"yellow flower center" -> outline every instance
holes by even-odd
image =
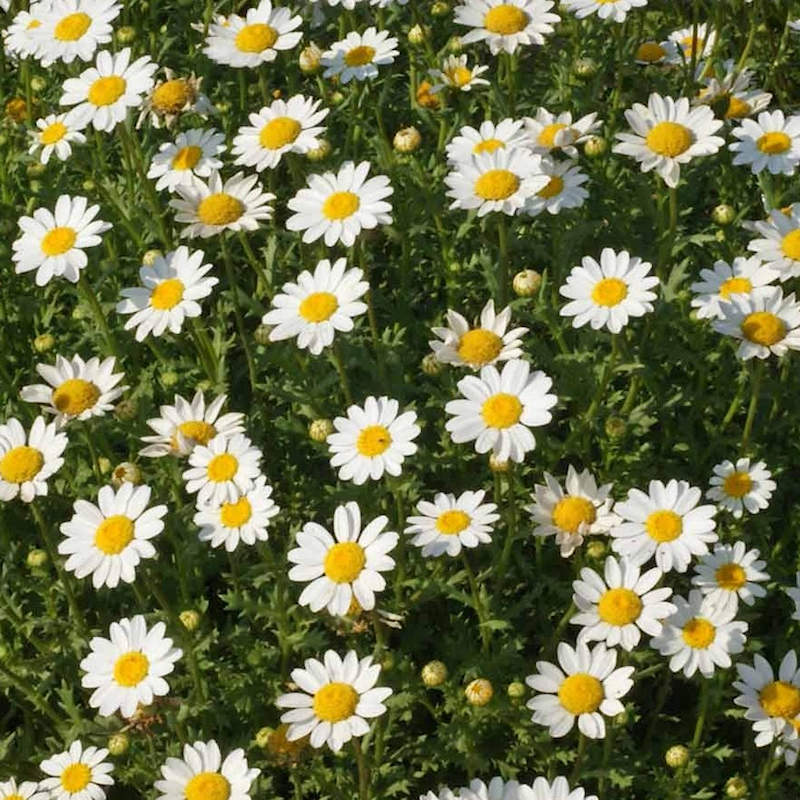
[[[647,533],[651,538],[660,543],[672,541],[680,537],[682,530],[682,517],[672,510],[659,510],[650,514],[645,521],[645,528]]]
[[[374,457],[383,453],[388,449],[392,442],[392,438],[388,430],[383,425],[372,425],[366,427],[360,432],[356,441],[356,448],[361,455],[367,457]]]
[[[694,617],[687,622],[684,627],[682,633],[682,637],[685,643],[690,647],[696,649],[705,649],[714,641],[716,633],[716,629],[714,625],[707,620],[701,617]]]
[[[445,535],[455,535],[461,532],[467,528],[471,521],[469,515],[460,510],[448,510],[440,514],[436,521],[436,527],[439,533]]]
[[[578,496],[567,496],[558,501],[552,512],[551,518],[554,525],[565,532],[576,533],[584,525],[592,525],[596,520],[596,509],[593,503],[586,498]]]
[[[172,168],[176,170],[188,170],[193,169],[204,153],[201,147],[194,145],[190,145],[180,149],[172,159]]]
[[[35,29],[41,26],[41,21],[36,19],[32,19],[28,24],[26,27],[26,30],[30,30]]]
[[[705,47],[705,40],[701,38],[693,39],[692,35],[689,35],[680,40],[680,46],[682,47],[685,57],[690,58],[696,50],[699,52]]]
[[[468,84],[472,78],[472,71],[466,67],[460,65],[445,71],[445,75],[449,78],[450,81],[458,87],[462,87]]]
[[[207,475],[210,480],[216,482],[225,482],[231,480],[236,474],[239,466],[237,458],[229,453],[222,453],[213,457],[209,462],[207,468]]]
[[[125,92],[127,84],[125,79],[115,75],[99,78],[94,81],[88,91],[88,99],[90,103],[96,106],[106,106],[115,103]]]
[[[333,682],[319,688],[314,694],[312,704],[315,715],[321,720],[332,723],[339,722],[347,719],[353,715],[358,703],[358,694],[350,684],[338,682]]]
[[[42,145],[51,145],[61,140],[68,132],[67,128],[61,121],[56,121],[49,125],[39,133],[39,140]]]
[[[643,605],[639,596],[632,590],[625,588],[614,588],[605,592],[598,604],[598,615],[604,622],[616,626],[625,626],[635,621],[641,613]]]
[[[786,324],[776,315],[770,312],[759,311],[748,314],[741,324],[741,330],[746,339],[757,344],[768,347],[780,342],[786,335]]]
[[[658,42],[652,41],[647,41],[638,46],[635,56],[636,61],[641,61],[649,63],[654,63],[661,60],[666,55],[666,51]]]
[[[483,366],[496,359],[502,350],[503,342],[500,336],[489,330],[479,328],[466,332],[461,338],[458,345],[457,352],[463,361],[473,366]]]
[[[51,401],[54,407],[63,414],[76,416],[93,407],[101,396],[101,391],[94,383],[74,377],[63,382],[53,391]]]
[[[349,541],[336,543],[328,550],[323,565],[325,574],[330,580],[336,583],[350,583],[358,577],[364,567],[366,560],[365,550],[357,543]]]
[[[349,191],[333,192],[324,202],[322,209],[324,216],[331,220],[339,220],[347,218],[356,212],[360,206],[360,199],[358,195]]]
[[[270,120],[261,130],[259,137],[259,141],[262,147],[272,150],[279,149],[294,142],[302,130],[301,124],[296,120],[290,117],[282,116]]]
[[[158,112],[165,114],[176,114],[190,102],[194,99],[194,91],[187,80],[179,78],[167,81],[156,87],[151,96],[151,105]]]
[[[113,668],[113,676],[116,683],[121,686],[126,687],[132,687],[137,685],[147,676],[150,664],[148,658],[141,651],[130,651],[117,658]]]
[[[278,32],[272,27],[263,23],[257,23],[250,25],[245,25],[237,34],[235,38],[235,45],[240,51],[248,53],[259,53],[273,46],[276,42],[278,38]]]
[[[67,15],[60,20],[55,27],[54,32],[54,36],[57,40],[64,41],[75,41],[81,38],[86,32],[91,24],[91,19],[86,13],[80,12]]]
[[[749,293],[752,289],[752,284],[749,279],[741,277],[734,277],[725,281],[720,285],[719,294],[723,299],[728,299],[731,294],[742,293]]]
[[[800,688],[790,683],[782,681],[774,681],[763,687],[758,696],[762,707],[767,714],[772,717],[781,717],[785,719],[793,719],[800,714]]]
[[[194,441],[202,445],[206,445],[216,434],[216,428],[210,423],[200,420],[190,421],[179,424],[178,429],[183,436]]]
[[[493,428],[503,429],[513,426],[518,422],[523,410],[522,404],[516,395],[501,392],[492,395],[483,402],[481,410],[481,416],[488,427]]]
[[[498,201],[508,198],[518,190],[520,183],[519,178],[512,172],[505,169],[493,169],[486,172],[477,179],[474,186],[475,193],[480,197],[486,200]]]
[[[223,192],[210,194],[199,203],[197,210],[197,217],[205,224],[211,226],[223,226],[233,223],[241,217],[244,211],[244,205],[238,198]]]
[[[40,245],[42,252],[47,256],[55,256],[62,255],[72,249],[77,237],[75,230],[70,227],[55,227],[46,234],[42,239]]]
[[[314,292],[303,299],[298,308],[299,314],[307,321],[311,323],[318,323],[329,319],[337,309],[339,305],[337,297],[333,294],[329,292]]]
[[[4,800],[26,800],[18,793],[11,793],[13,794],[9,794],[5,795]]]
[[[94,540],[95,546],[107,555],[116,555],[122,552],[134,537],[135,527],[133,521],[124,515],[113,515],[105,519],[96,529]]]
[[[648,133],[646,137],[646,144],[650,150],[660,155],[671,158],[680,155],[690,148],[693,138],[691,130],[685,126],[676,122],[664,121],[656,124]]]
[[[577,673],[566,678],[558,689],[558,697],[561,704],[568,712],[574,715],[594,712],[599,708],[605,696],[602,684],[598,679],[586,673]]]
[[[628,293],[628,286],[623,280],[613,277],[600,280],[594,287],[591,294],[592,299],[598,306],[611,307],[616,306],[626,298]]]
[[[737,472],[730,473],[724,480],[723,489],[728,496],[736,498],[740,498],[746,495],[752,488],[752,480],[750,476],[747,472]]]
[[[505,144],[502,140],[495,138],[489,138],[479,142],[473,147],[472,154],[490,153],[500,148],[505,148]]]
[[[38,449],[25,445],[10,449],[0,461],[0,477],[8,483],[19,484],[29,481],[39,473],[44,463],[43,454]]]
[[[81,791],[91,782],[91,770],[87,765],[79,762],[68,765],[62,772],[60,776],[61,785],[64,791],[71,794]]]
[[[376,52],[374,48],[366,45],[360,45],[351,49],[345,54],[344,59],[345,63],[350,67],[366,65],[371,62]]]
[[[216,772],[201,772],[190,779],[187,783],[184,790],[186,800],[228,800],[231,793],[231,787],[229,781],[222,775]]]
[[[727,110],[724,115],[726,119],[740,119],[749,116],[752,111],[751,106],[746,102],[734,96],[730,96]]]
[[[233,503],[227,502],[222,505],[220,513],[220,518],[224,526],[228,528],[238,528],[248,522],[252,515],[252,505],[246,497],[241,497],[237,502]]]
[[[551,148],[555,146],[555,139],[557,134],[568,127],[562,123],[551,123],[543,128],[537,138],[537,143],[541,146]]]
[[[484,28],[490,32],[503,36],[516,34],[523,30],[526,26],[528,22],[528,16],[522,9],[515,5],[509,4],[501,4],[490,9],[486,14],[484,18]]]
[[[783,252],[786,257],[796,261],[800,261],[800,229],[795,229],[784,236],[781,243],[781,247]]]
[[[173,308],[182,300],[184,291],[184,284],[178,278],[174,278],[161,281],[153,290],[150,297],[150,305],[154,308],[160,310],[168,310]]]
[[[737,591],[743,587],[747,581],[746,571],[738,564],[731,562],[720,566],[715,573],[715,580],[720,588],[730,591]]]
[[[770,155],[778,155],[783,153],[790,149],[791,145],[791,140],[789,136],[782,132],[768,132],[759,137],[756,143],[759,150],[764,153]]]
[[[560,194],[564,188],[564,180],[559,176],[551,176],[547,185],[537,192],[537,196],[545,199],[554,197]]]

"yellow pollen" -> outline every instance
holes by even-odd
[[[77,377],[63,382],[53,391],[51,401],[54,407],[60,412],[67,415],[76,416],[93,407],[101,396],[101,390],[93,383]]]
[[[42,145],[51,145],[61,140],[68,132],[67,128],[61,121],[57,121],[49,125],[39,133],[39,140]]]
[[[759,150],[764,153],[770,155],[779,155],[789,150],[791,146],[791,140],[789,136],[782,132],[768,132],[759,137],[756,143]]]
[[[518,33],[524,29],[528,23],[528,16],[522,9],[515,5],[509,4],[501,4],[490,9],[486,14],[484,18],[484,28],[490,32],[496,34],[503,36],[512,35]]]
[[[520,183],[519,178],[511,171],[504,169],[493,169],[487,171],[476,180],[474,190],[478,196],[486,200],[497,201],[506,199],[512,195],[518,190]]]
[[[96,106],[105,106],[113,104],[125,93],[127,84],[125,79],[115,75],[99,78],[94,81],[88,91],[88,99],[90,103]]]
[[[228,453],[222,453],[213,457],[209,462],[207,468],[207,475],[210,480],[216,482],[223,482],[231,480],[236,474],[239,466],[238,461],[235,456]]]
[[[464,66],[459,65],[455,67],[447,70],[446,69],[445,73],[452,83],[460,88],[468,84],[472,78],[472,71]]]
[[[762,688],[759,695],[759,699],[762,707],[767,714],[772,717],[781,717],[785,719],[793,719],[800,714],[800,688],[790,683],[782,681],[774,681]]]
[[[200,420],[190,421],[179,424],[178,429],[183,436],[201,445],[206,445],[216,434],[216,428],[210,423]]]
[[[315,715],[321,720],[331,723],[339,722],[347,719],[353,715],[358,703],[358,694],[349,683],[332,682],[323,686],[314,693],[312,704]]]
[[[228,528],[238,528],[248,522],[252,515],[252,505],[246,497],[241,497],[237,502],[233,503],[227,502],[222,505],[220,513],[220,517],[223,525]]]
[[[606,696],[601,681],[586,673],[577,673],[566,678],[558,689],[558,697],[561,704],[569,713],[576,715],[595,712],[599,707]]]
[[[392,438],[388,430],[383,425],[371,425],[364,428],[359,434],[356,441],[356,448],[361,455],[367,457],[374,457],[383,453],[388,449],[392,442]]]
[[[11,449],[0,459],[0,477],[8,483],[19,484],[32,480],[39,472],[44,464],[43,454],[37,449],[26,445],[22,445]]]
[[[546,199],[557,196],[564,190],[564,180],[559,176],[551,176],[547,185],[537,192],[537,196]]]
[[[614,588],[605,592],[598,604],[598,615],[604,622],[616,626],[623,626],[633,623],[640,615],[643,605],[639,596],[632,590],[625,588]]]
[[[150,297],[150,305],[154,308],[160,310],[168,310],[173,308],[182,300],[185,286],[178,278],[173,278],[160,282],[153,290]]]
[[[593,503],[586,498],[578,496],[566,496],[559,500],[552,512],[551,517],[553,524],[561,530],[575,534],[582,526],[593,524],[596,520],[596,509]]]
[[[75,41],[81,38],[89,28],[92,20],[88,15],[82,12],[78,12],[67,15],[60,20],[55,27],[54,32],[54,36],[57,40],[64,41]]]
[[[205,224],[211,226],[221,226],[228,225],[238,220],[244,212],[244,205],[238,198],[223,192],[210,194],[199,203],[197,210],[197,217]]]
[[[750,341],[763,346],[769,347],[781,341],[786,336],[786,324],[776,315],[770,312],[760,311],[748,314],[740,325],[743,336]]]
[[[555,138],[560,131],[568,127],[562,123],[551,123],[543,128],[537,138],[537,144],[549,148],[555,147]]]
[[[327,552],[323,565],[325,574],[330,580],[336,583],[350,583],[358,577],[364,567],[366,560],[365,550],[357,543],[349,541],[336,543]]]
[[[734,277],[725,281],[720,285],[719,294],[723,299],[728,299],[730,295],[740,293],[744,294],[749,293],[752,289],[752,284],[749,279],[741,277]]]
[[[113,678],[118,685],[129,688],[137,685],[147,676],[150,664],[148,658],[141,651],[130,651],[117,658],[113,668]]]
[[[471,521],[469,515],[462,511],[456,509],[443,512],[438,516],[436,523],[436,528],[440,534],[447,535],[455,535],[461,532],[467,528]]]
[[[179,78],[177,79],[169,80],[156,87],[151,96],[151,106],[158,112],[164,114],[176,114],[194,99],[194,91],[187,80]]]
[[[737,472],[730,473],[724,480],[723,489],[728,496],[736,498],[740,498],[746,495],[752,489],[752,480],[750,476],[747,472]]]
[[[740,119],[749,116],[752,112],[751,106],[746,102],[734,96],[730,96],[728,107],[724,115],[726,119]]]
[[[62,788],[67,793],[72,794],[82,791],[91,782],[91,770],[85,763],[77,762],[66,767],[62,772],[60,776],[60,780]]]
[[[328,196],[323,205],[322,211],[325,217],[332,220],[342,220],[354,214],[360,208],[360,199],[358,195],[349,191],[339,191]]]
[[[62,255],[71,250],[75,243],[77,236],[75,230],[70,227],[55,227],[46,234],[42,239],[40,245],[42,252],[49,257]]]
[[[504,429],[513,426],[518,422],[523,410],[520,400],[514,395],[502,392],[490,396],[483,403],[481,410],[481,416],[488,427],[493,428]]]
[[[650,63],[654,63],[661,60],[667,53],[660,44],[654,41],[648,41],[641,44],[637,49],[635,56],[636,60]]]
[[[457,351],[462,360],[471,366],[483,366],[493,361],[501,352],[503,345],[501,337],[489,330],[479,328],[466,332],[461,338],[458,345]]]
[[[743,587],[747,581],[746,571],[738,564],[731,562],[720,566],[715,573],[715,580],[720,588],[730,591],[737,591]]]
[[[696,617],[689,620],[685,625],[682,632],[682,637],[685,643],[690,647],[696,649],[705,649],[714,641],[716,634],[716,629],[714,625],[704,618]]]
[[[673,541],[682,535],[682,520],[681,516],[671,510],[658,510],[650,514],[645,521],[645,529],[649,536],[654,540],[660,543]]]
[[[339,304],[336,296],[329,292],[314,292],[303,299],[298,308],[299,314],[307,321],[311,323],[318,323],[328,320],[338,308]]]
[[[691,147],[693,139],[692,131],[683,125],[675,122],[664,121],[656,124],[648,133],[646,137],[647,147],[652,151],[663,156],[673,158],[683,153]]]
[[[278,38],[278,32],[272,27],[263,23],[258,23],[244,26],[237,34],[235,38],[235,45],[240,51],[248,53],[259,53],[273,46],[276,42]]]
[[[783,252],[786,257],[795,261],[800,261],[800,229],[795,229],[784,236],[781,243],[781,247]]]
[[[594,287],[591,294],[591,297],[595,304],[605,307],[612,307],[617,305],[623,301],[627,296],[628,292],[628,286],[623,280],[613,277],[601,279]]]
[[[222,775],[216,772],[202,772],[190,778],[185,787],[184,792],[186,800],[228,800],[231,793],[231,787],[229,781]]]
[[[505,148],[505,144],[502,140],[495,138],[489,138],[479,142],[473,147],[472,154],[478,154],[486,152],[489,153],[501,148]]]
[[[190,170],[194,168],[204,153],[201,147],[194,145],[190,145],[180,149],[172,159],[172,168],[176,170]]]
[[[296,120],[290,117],[282,116],[270,120],[261,130],[259,136],[260,145],[265,148],[271,150],[279,149],[294,142],[302,130],[301,124]]]
[[[134,537],[135,527],[133,521],[123,515],[115,515],[105,518],[95,531],[94,545],[106,555],[116,555],[122,552]]]
[[[350,67],[361,66],[371,63],[376,51],[373,47],[365,45],[360,45],[351,49],[345,54],[344,59],[345,63]]]

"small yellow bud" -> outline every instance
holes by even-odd
[[[107,743],[107,748],[110,754],[114,756],[119,756],[124,754],[129,748],[130,743],[129,736],[124,732],[119,732],[109,736]]]
[[[513,279],[512,286],[515,293],[521,297],[529,297],[535,295],[541,286],[542,278],[541,274],[534,270],[530,269],[526,269],[516,273]]]
[[[471,681],[465,689],[465,695],[467,700],[470,705],[482,707],[489,703],[493,695],[493,687],[489,680],[481,678]]]
[[[29,568],[36,569],[43,567],[48,562],[48,556],[46,550],[36,548],[29,551],[26,558],[26,563]]]
[[[424,665],[421,671],[421,678],[424,685],[429,688],[437,687],[443,684],[446,680],[448,676],[448,671],[446,665],[441,661],[437,660],[433,660]]]
[[[33,345],[34,350],[39,353],[43,353],[52,349],[55,344],[55,339],[53,335],[48,333],[38,335],[34,340]]]
[[[190,632],[195,630],[199,627],[201,620],[201,614],[195,610],[185,610],[179,613],[180,620],[184,627]]]
[[[675,769],[685,766],[688,763],[690,755],[688,748],[682,745],[673,745],[665,752],[665,761],[668,766]]]
[[[329,435],[335,430],[331,419],[321,418],[312,421],[309,426],[309,436],[314,442],[324,443]]]
[[[402,153],[409,153],[415,151],[420,146],[422,139],[421,135],[418,129],[414,126],[410,126],[396,131],[393,141],[393,146],[396,151]]]

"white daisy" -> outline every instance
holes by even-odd
[[[41,791],[38,782],[30,781],[24,781],[19,783],[12,777],[5,781],[0,783],[0,800],[49,800],[51,794],[46,791]]]
[[[333,422],[335,432],[327,437],[332,467],[337,468],[339,480],[352,480],[357,486],[369,479],[378,480],[385,472],[393,476],[400,476],[404,459],[417,451],[417,445],[412,442],[420,434],[420,427],[416,424],[417,416],[413,410],[398,415],[399,403],[385,396],[378,397],[370,396],[365,399],[363,408],[353,404],[348,408],[346,417],[336,417]]]
[[[39,416],[34,421],[28,435],[17,419],[12,417],[0,426],[0,500],[9,501],[19,496],[22,501],[27,503],[32,501],[34,497],[48,494],[47,479],[60,469],[64,462],[62,455],[68,443],[66,433],[59,433],[56,422],[46,423],[44,417]]]
[[[399,53],[397,49],[398,41],[385,30],[378,31],[375,27],[369,27],[362,33],[352,31],[342,40],[335,43],[321,55],[320,63],[325,69],[323,77],[327,78],[336,76],[341,84],[346,84],[353,80],[361,81],[376,77],[378,73],[378,67],[392,64]]]
[[[789,213],[773,209],[767,221],[754,221],[751,230],[762,236],[748,242],[748,249],[756,254],[757,258],[764,262],[765,266],[778,272],[781,282],[800,275],[800,206],[793,206]]]
[[[796,583],[796,586],[783,589],[795,605],[795,609],[791,617],[791,619],[800,621],[800,572],[798,572],[795,579]]]
[[[163,677],[173,671],[175,661],[182,657],[182,650],[172,647],[172,639],[165,637],[165,623],[158,622],[148,630],[143,615],[136,615],[131,619],[125,618],[110,624],[109,639],[97,636],[90,640],[91,653],[81,661],[80,667],[86,674],[82,677],[81,686],[94,689],[89,701],[90,707],[97,708],[100,716],[110,716],[119,710],[122,716],[128,718],[134,714],[138,705],[150,705],[155,697],[167,695],[169,687]]]
[[[754,289],[769,285],[779,277],[778,271],[763,263],[759,257],[743,257],[739,256],[734,258],[731,264],[721,260],[715,261],[712,269],[701,269],[699,281],[691,285],[691,290],[694,294],[691,303],[692,307],[698,309],[697,317],[701,319],[719,319],[723,316],[719,303],[729,300],[732,295],[749,295]]]
[[[573,122],[571,112],[564,112],[553,114],[543,107],[539,107],[534,117],[524,117],[525,130],[528,136],[528,143],[533,152],[546,155],[556,151],[575,159],[579,152],[574,145],[583,143],[603,124],[596,113],[590,113]]]
[[[367,305],[359,300],[369,289],[369,284],[362,280],[363,272],[357,268],[346,270],[347,262],[345,258],[339,258],[332,265],[328,259],[320,260],[312,273],[305,269],[298,277],[296,283],[288,282],[272,300],[273,309],[266,313],[262,319],[262,324],[275,326],[270,332],[270,341],[279,341],[296,337],[299,349],[307,349],[314,355],[319,355],[324,348],[331,345],[336,331],[349,332],[354,328],[353,319],[367,312]]]
[[[253,446],[249,438],[241,434],[229,436],[218,434],[205,445],[196,443],[189,456],[189,467],[183,474],[187,493],[197,493],[197,506],[209,504],[218,505],[226,502],[234,503],[244,494],[251,491],[260,472],[261,450]]]
[[[720,77],[714,74],[702,79],[704,85],[694,102],[710,105],[717,105],[727,100],[727,107],[723,116],[727,120],[744,118],[764,110],[771,103],[772,95],[759,89],[751,89],[753,73],[748,69],[737,70],[735,61],[727,60],[723,62],[724,74]],[[698,74],[702,76],[706,69],[704,62],[698,65]]]
[[[800,115],[785,117],[783,111],[777,110],[773,112],[764,111],[759,114],[757,120],[746,119],[741,120],[741,125],[733,130],[732,135],[740,141],[730,143],[729,148],[734,154],[733,165],[749,165],[753,174],[757,174],[766,169],[772,174],[794,175],[800,159]]]
[[[292,681],[299,687],[299,691],[281,695],[276,701],[277,707],[291,709],[282,714],[281,721],[290,724],[286,739],[293,741],[309,735],[312,747],[319,748],[326,744],[336,753],[354,737],[361,737],[370,730],[366,720],[381,716],[386,710],[384,702],[392,692],[391,688],[374,686],[380,674],[380,665],[372,663],[372,655],[359,660],[357,654],[351,650],[342,658],[331,649],[324,654],[324,662],[307,658],[303,668],[295,668],[291,674]]]
[[[94,589],[104,586],[115,588],[120,582],[133,583],[136,569],[141,559],[156,557],[156,550],[149,540],[161,533],[164,527],[163,517],[167,514],[167,505],[159,505],[148,508],[152,490],[147,486],[137,486],[125,481],[116,492],[112,486],[104,486],[98,491],[98,505],[82,500],[75,501],[72,519],[61,524],[59,529],[65,538],[58,546],[58,553],[69,556],[64,567],[81,579],[91,574]]]
[[[558,645],[557,654],[560,667],[545,661],[537,661],[536,666],[538,672],[527,677],[526,684],[539,693],[527,702],[527,707],[535,712],[532,717],[534,723],[548,726],[550,735],[555,738],[567,735],[577,720],[579,731],[589,738],[604,738],[606,733],[604,716],[615,716],[625,709],[619,698],[625,695],[633,685],[631,678],[634,667],[616,668],[617,652],[598,642],[590,652],[586,644],[578,643],[575,649],[563,642]]]
[[[46,165],[54,153],[60,161],[65,161],[71,156],[72,150],[71,143],[83,144],[87,140],[81,131],[84,127],[76,118],[73,111],[60,114],[51,114],[36,121],[36,126],[38,130],[30,133],[32,141],[28,150],[29,155],[39,154],[39,159],[41,163]]]
[[[458,134],[447,144],[446,151],[449,164],[456,165],[463,163],[471,163],[474,157],[483,153],[491,153],[499,149],[512,150],[526,147],[527,139],[523,129],[523,121],[506,118],[496,124],[486,119],[477,129],[470,126],[461,127]]]
[[[56,61],[70,63],[77,58],[85,62],[90,61],[98,46],[110,42],[112,38],[112,27],[110,23],[119,15],[122,6],[115,0],[52,0],[48,11],[40,15],[41,25],[34,30],[34,37],[37,43],[36,54],[43,66],[48,67]]]
[[[491,85],[489,81],[479,76],[489,70],[488,66],[476,65],[471,68],[467,66],[468,57],[465,53],[461,55],[450,55],[446,57],[440,69],[429,69],[429,74],[432,80],[432,85],[429,91],[432,95],[448,87],[459,91],[468,92],[474,87],[485,85]]]
[[[627,557],[640,567],[655,556],[656,565],[664,572],[674,570],[685,573],[693,555],[701,556],[708,554],[708,544],[718,541],[714,517],[717,509],[711,505],[699,505],[702,491],[686,482],[672,479],[665,484],[657,480],[650,480],[647,494],[635,488],[629,490],[627,499],[614,505],[614,510],[624,521],[611,529],[610,534],[613,538],[612,548],[616,553]]]
[[[650,273],[653,264],[632,256],[626,251],[617,252],[607,247],[602,250],[599,263],[589,255],[583,258],[580,266],[573,267],[559,293],[570,300],[560,311],[560,316],[573,317],[572,324],[575,329],[588,323],[596,330],[604,327],[612,333],[617,334],[626,326],[631,318],[640,317],[653,310],[653,302],[657,296],[653,290],[659,283],[659,279]]]
[[[565,0],[564,5],[565,10],[573,12],[579,20],[595,14],[601,19],[617,22],[624,22],[628,12],[634,8],[639,8],[647,5],[647,0]]]
[[[157,82],[143,104],[135,127],[140,128],[147,119],[156,130],[164,124],[168,129],[183,114],[191,112],[204,118],[211,114],[217,113],[217,109],[200,89],[203,79],[197,78],[193,72],[187,77],[177,77],[169,67],[164,67],[166,80]]]
[[[500,52],[514,53],[518,46],[533,44],[544,45],[545,35],[552,33],[554,23],[560,22],[560,16],[550,12],[555,3],[550,0],[510,0],[506,2],[499,0],[465,0],[462,4],[455,8],[454,22],[472,28],[466,35],[460,37],[463,44],[469,44],[478,41],[486,41],[493,56]]]
[[[330,247],[339,242],[348,247],[352,246],[362,229],[372,229],[382,224],[390,224],[392,207],[385,199],[394,193],[387,176],[380,175],[367,179],[371,164],[365,160],[356,165],[351,160],[343,164],[337,173],[329,172],[311,175],[307,178],[307,188],[300,189],[287,204],[289,209],[296,212],[286,220],[287,230],[303,231],[303,242],[310,243],[324,236],[325,245]]]
[[[222,167],[223,162],[218,156],[226,150],[225,135],[213,129],[203,129],[195,128],[184,132],[180,132],[173,142],[162,143],[150,164],[147,175],[148,179],[157,179],[156,190],[168,189],[171,193],[179,186],[201,186],[203,178],[207,178]]]
[[[45,286],[53,276],[62,277],[73,283],[77,283],[80,271],[87,265],[88,260],[84,250],[99,245],[102,241],[101,234],[113,227],[110,223],[95,218],[100,210],[98,205],[89,206],[86,197],[63,195],[58,196],[53,212],[45,208],[37,208],[31,217],[23,216],[17,222],[23,234],[12,245],[14,252],[12,256],[17,274],[36,270],[35,282],[37,286]]]
[[[91,746],[84,748],[80,740],[73,741],[67,750],[43,760],[40,764],[41,769],[48,777],[42,780],[39,785],[52,800],[103,800],[106,796],[106,787],[114,785],[114,781],[111,775],[113,764],[104,760],[108,755],[108,749]]]
[[[699,587],[700,591],[718,605],[731,606],[736,610],[740,598],[747,606],[754,605],[754,598],[766,596],[766,590],[758,584],[769,579],[769,575],[763,570],[767,563],[759,558],[759,549],[747,550],[744,542],[738,541],[731,545],[716,544],[713,553],[702,557],[695,567],[695,574],[692,578],[692,584]]]
[[[547,184],[541,189],[526,199],[523,210],[527,214],[531,216],[537,216],[545,210],[551,214],[558,214],[563,209],[577,208],[583,205],[585,200],[589,197],[589,193],[582,185],[588,180],[588,176],[570,162],[558,162],[545,156],[540,163],[541,172],[549,179]]]
[[[696,63],[712,54],[716,37],[716,32],[708,29],[707,23],[700,23],[695,30],[694,26],[677,30],[669,34],[669,41],[675,45],[675,51],[671,55],[670,62],[679,64],[690,63],[693,59]]]
[[[719,507],[727,509],[738,519],[742,517],[744,509],[753,515],[768,507],[771,496],[777,485],[771,478],[771,474],[763,460],[752,464],[750,458],[739,458],[736,463],[726,460],[714,466],[713,470],[714,474],[709,481],[711,487],[706,493],[706,497],[718,503]]]
[[[38,2],[31,2],[27,11],[23,10],[16,14],[6,29],[2,31],[2,44],[9,55],[24,59],[35,56],[39,41],[35,35],[36,31],[42,24],[42,17],[50,9],[50,0],[42,0]]]

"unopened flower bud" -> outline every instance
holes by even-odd
[[[38,335],[34,340],[33,345],[34,350],[39,353],[43,353],[52,349],[55,344],[55,339],[53,335],[48,333]]]
[[[421,678],[424,685],[429,688],[437,687],[443,684],[446,680],[448,676],[448,671],[446,665],[441,661],[437,660],[433,660],[424,665],[421,671]]]
[[[443,0],[436,0],[431,6],[430,12],[434,16],[445,16],[450,12],[450,7],[448,3]]]
[[[128,421],[133,419],[136,417],[138,410],[138,403],[132,398],[126,398],[117,403],[114,409],[114,414],[117,419],[123,421]]]
[[[587,557],[593,560],[601,560],[606,556],[608,549],[606,542],[601,539],[593,539],[587,543],[585,550]]]
[[[467,701],[470,705],[481,707],[487,705],[490,701],[493,695],[493,687],[489,680],[480,678],[470,682],[465,689],[465,694]]]
[[[625,420],[620,417],[614,416],[607,417],[605,424],[605,432],[608,437],[614,439],[618,439],[625,435],[627,427]]]
[[[424,374],[431,376],[435,376],[441,373],[443,365],[436,357],[434,353],[428,353],[423,358],[421,362],[421,368]]]
[[[45,77],[36,75],[31,78],[31,89],[35,92],[39,93],[44,91],[47,87],[47,81]]]
[[[195,630],[200,626],[201,616],[199,612],[195,610],[185,610],[179,613],[180,620],[184,627],[190,632]]]
[[[129,462],[122,462],[113,469],[111,480],[112,484],[118,489],[124,483],[130,483],[134,485],[140,484],[142,476],[140,468],[136,464]]]
[[[166,388],[169,388],[174,386],[178,383],[179,379],[179,375],[173,370],[167,370],[161,373],[160,380],[161,384]]]
[[[423,44],[429,34],[426,28],[419,24],[415,24],[409,31],[407,37],[410,44],[417,45]]]
[[[333,91],[329,97],[329,101],[331,105],[336,106],[340,105],[345,101],[345,96],[343,92],[337,90]]]
[[[39,177],[46,171],[47,166],[38,161],[30,164],[26,167],[26,173],[28,177]]]
[[[135,41],[137,37],[137,32],[134,26],[122,26],[116,30],[116,35],[117,41],[122,44],[129,44]]]
[[[492,472],[499,473],[504,473],[508,471],[510,467],[509,461],[499,459],[493,452],[489,457],[489,467]]]
[[[124,754],[129,748],[130,743],[129,736],[124,732],[119,732],[109,736],[107,743],[107,748],[110,754],[114,756],[119,756]]]
[[[584,153],[589,158],[597,158],[605,154],[608,148],[608,142],[604,137],[598,136],[591,136],[584,144]]]
[[[112,466],[111,460],[104,456],[100,456],[97,460],[98,467],[101,474],[105,475],[111,472]]]
[[[6,102],[5,107],[5,113],[11,120],[18,123],[24,121],[28,116],[28,110],[25,99],[19,97],[15,97]]]
[[[713,208],[711,215],[714,223],[722,227],[730,225],[734,220],[736,216],[736,211],[730,204],[720,204]]]
[[[332,147],[329,141],[323,138],[319,138],[317,147],[311,149],[306,153],[306,157],[313,162],[318,162],[323,160],[329,156],[332,150]]]
[[[215,100],[215,106],[217,110],[220,114],[226,114],[230,111],[231,107],[231,103],[227,100],[222,99],[220,100]]]
[[[535,295],[538,291],[541,285],[542,277],[540,273],[531,269],[526,269],[515,274],[513,279],[512,286],[515,293],[521,297],[529,297]]]
[[[668,766],[675,769],[685,766],[688,762],[690,756],[688,748],[682,745],[673,745],[665,752],[665,761]]]
[[[748,787],[746,781],[738,775],[730,778],[726,781],[724,789],[726,797],[737,799],[747,798],[748,793]]]
[[[322,51],[315,43],[311,42],[310,44],[301,50],[298,60],[300,69],[304,74],[315,74],[320,68],[320,60],[322,55]]]
[[[331,419],[321,418],[312,421],[309,426],[309,436],[314,442],[324,443],[329,435],[335,430]]]
[[[26,563],[29,568],[36,569],[43,567],[48,562],[48,556],[46,550],[36,548],[29,551],[26,558]]]
[[[594,59],[588,58],[578,58],[573,65],[573,72],[579,77],[583,79],[588,79],[593,77],[597,74],[598,68],[598,64]]]
[[[389,651],[385,651],[382,656],[380,660],[380,664],[382,672],[388,672],[392,670],[395,666],[396,660],[394,653]]]
[[[272,330],[272,326],[263,324],[260,324],[256,329],[254,333],[254,339],[258,345],[267,346],[270,342],[270,334]]]
[[[94,180],[90,178],[86,178],[82,183],[82,188],[85,192],[90,193],[94,192],[96,188],[96,184]]]
[[[459,54],[463,49],[463,44],[461,38],[458,36],[452,36],[446,44],[446,48],[448,52],[455,54]]]
[[[513,701],[517,701],[523,698],[526,693],[526,687],[522,682],[514,681],[507,686],[507,696]]]
[[[393,146],[395,150],[401,153],[409,153],[415,151],[420,146],[422,139],[421,135],[418,129],[414,126],[410,126],[396,131],[393,141]]]
[[[41,181],[37,179],[33,179],[28,182],[28,188],[31,193],[36,194],[41,192],[43,187]]]
[[[142,261],[143,265],[151,268],[159,257],[163,256],[163,252],[158,249],[152,249],[145,252],[142,257]]]

